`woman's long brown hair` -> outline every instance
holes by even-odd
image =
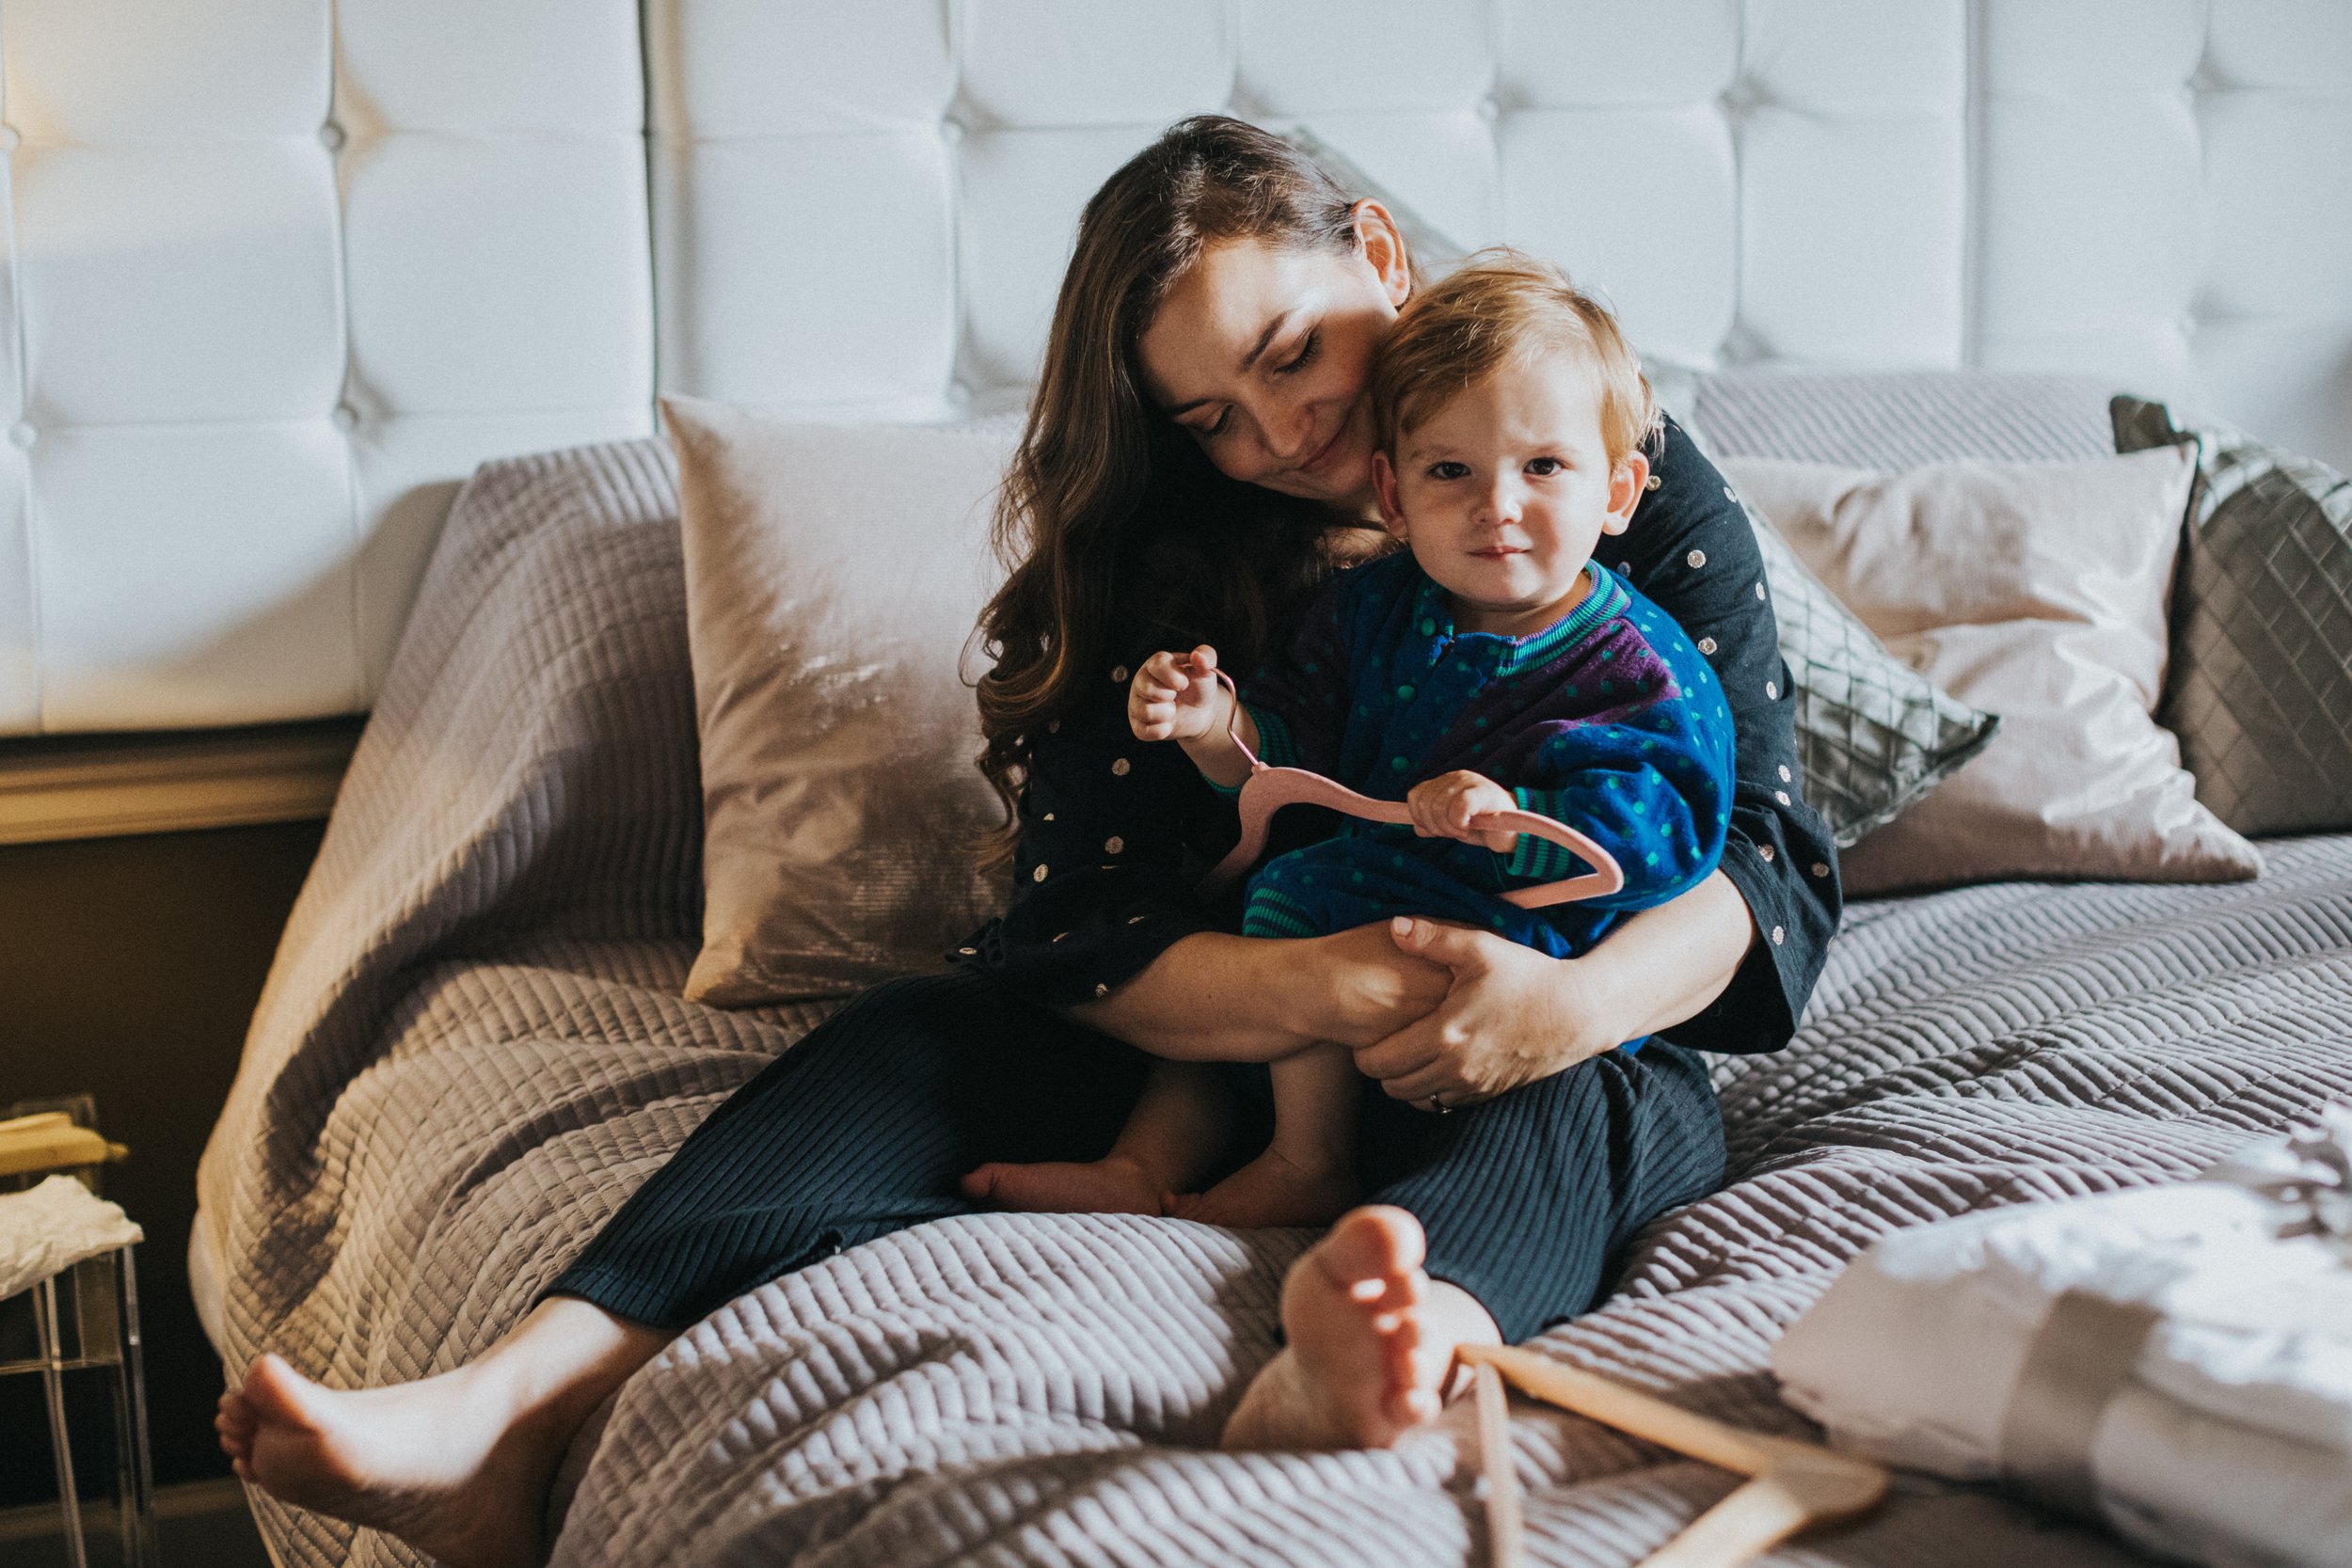
[[[1214,641],[1228,667],[1246,668],[1263,654],[1270,628],[1285,608],[1324,575],[1324,534],[1340,517],[1329,508],[1226,478],[1150,400],[1139,374],[1136,344],[1169,291],[1212,243],[1240,238],[1343,253],[1355,247],[1354,199],[1311,161],[1277,136],[1237,119],[1207,115],[1179,122],[1114,174],[1086,205],[1054,313],[1040,381],[994,514],[993,545],[1009,575],[981,614],[977,634],[993,667],[977,684],[984,744],[978,765],[1010,813],[1025,772],[1032,735],[1072,708],[1079,681],[1105,679],[1108,662],[1146,638],[1171,648]],[[1009,820],[991,848],[992,863],[1009,859],[1015,833]]]

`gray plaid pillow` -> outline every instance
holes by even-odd
[[[2199,800],[2233,828],[2247,835],[2352,830],[2352,481],[2315,461],[2294,455],[2219,425],[2180,429],[2162,404],[2119,395],[2109,405],[2119,452],[2192,442],[2198,465],[2171,609],[2169,668],[2157,719],[2178,736]]]
[[[1894,816],[1983,749],[1997,731],[2000,720],[1952,698],[1896,657],[1821,584],[1761,515],[1742,502],[1763,558],[1777,623],[1780,650],[1791,672],[1797,742],[1806,798],[1829,823],[1838,846],[1845,848]]]

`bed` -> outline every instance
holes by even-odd
[[[381,1385],[457,1365],[497,1336],[707,1111],[822,1016],[815,1006],[723,1012],[680,999],[698,940],[700,816],[671,459],[643,440],[485,465],[460,497],[283,945],[208,1171],[204,1273],[223,1283],[211,1321],[232,1365],[267,1345],[337,1385]],[[980,1215],[933,1224],[841,1255],[717,1311],[631,1381],[574,1448],[553,1504],[555,1563],[1475,1562],[1483,1540],[1457,1424],[1395,1453],[1229,1456],[1209,1446],[1250,1371],[1273,1352],[1277,1283],[1305,1238],[1128,1217]],[[1986,1207],[2180,1179],[2352,1088],[2352,834],[2269,841],[2261,879],[2216,886],[2003,883],[1853,906],[1797,1041],[1782,1054],[1720,1061],[1732,1180],[1644,1233],[1605,1307],[1540,1338],[1540,1348],[1740,1424],[1804,1433],[1766,1371],[1772,1343],[1857,1250],[1892,1227]],[[1731,1478],[1530,1405],[1513,1428],[1535,1562],[1632,1562],[1730,1487]],[[2122,1547],[1995,1494],[1911,1480],[1875,1520],[1786,1549],[1787,1561],[2091,1563],[2126,1559]],[[411,1562],[405,1547],[254,1497],[283,1564]]]
[[[1117,11],[1048,0],[891,0],[872,5],[210,0],[99,36],[71,5],[12,9],[7,37],[14,303],[0,504],[0,731],[245,724],[373,709],[202,1168],[192,1266],[209,1334],[231,1367],[268,1348],[336,1386],[383,1385],[459,1364],[499,1336],[708,1110],[824,1016],[818,1005],[722,1011],[681,999],[702,917],[701,812],[673,461],[652,434],[657,391],[837,419],[956,418],[1020,403],[1078,202],[1119,160],[1178,115],[1220,108],[1313,132],[1447,232],[1537,248],[1610,289],[1669,397],[1725,451],[1899,465],[1950,451],[1912,400],[1793,431],[1743,377],[1788,367],[2077,372],[2088,382],[1967,384],[1976,454],[2011,460],[2106,451],[2105,392],[2180,396],[2340,467],[2351,462],[2352,284],[2343,271],[2352,44],[2335,0],[1539,3],[1535,0],[1192,0]],[[714,1312],[631,1381],[575,1444],[549,1506],[554,1563],[1471,1563],[1486,1548],[1460,1419],[1396,1453],[1224,1456],[1208,1445],[1275,1337],[1275,1286],[1306,1238],[1130,1218],[987,1215],[932,1224],[846,1253]],[[2177,1179],[2352,1090],[2352,834],[2265,840],[2263,878],[2222,885],[1998,883],[1852,906],[1796,1042],[1777,1055],[1720,1062],[1731,1180],[1641,1235],[1607,1304],[1538,1347],[1736,1423],[1808,1435],[1766,1370],[1773,1340],[1875,1236],[1967,1210]],[[1512,1426],[1534,1562],[1632,1563],[1731,1487],[1731,1477],[1526,1404]],[[1994,1493],[1908,1478],[1873,1520],[1784,1548],[1783,1562],[2086,1565],[2132,1560],[2116,1543]],[[414,1563],[405,1547],[253,1497],[282,1568]],[[1642,221],[1601,226],[1561,198],[1638,168]]]

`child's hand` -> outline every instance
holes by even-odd
[[[1228,696],[1216,677],[1216,655],[1215,648],[1204,643],[1187,655],[1163,651],[1151,656],[1136,672],[1131,685],[1128,712],[1135,736],[1145,741],[1190,739],[1223,733],[1230,720]]]
[[[1444,836],[1483,847],[1497,853],[1509,853],[1518,835],[1508,831],[1474,828],[1476,820],[1491,813],[1518,809],[1517,800],[1498,783],[1468,770],[1454,770],[1413,786],[1406,797],[1417,836]]]

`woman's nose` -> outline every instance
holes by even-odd
[[[1275,404],[1263,409],[1259,421],[1263,440],[1269,454],[1286,465],[1311,455],[1315,421],[1312,408],[1303,403]]]

